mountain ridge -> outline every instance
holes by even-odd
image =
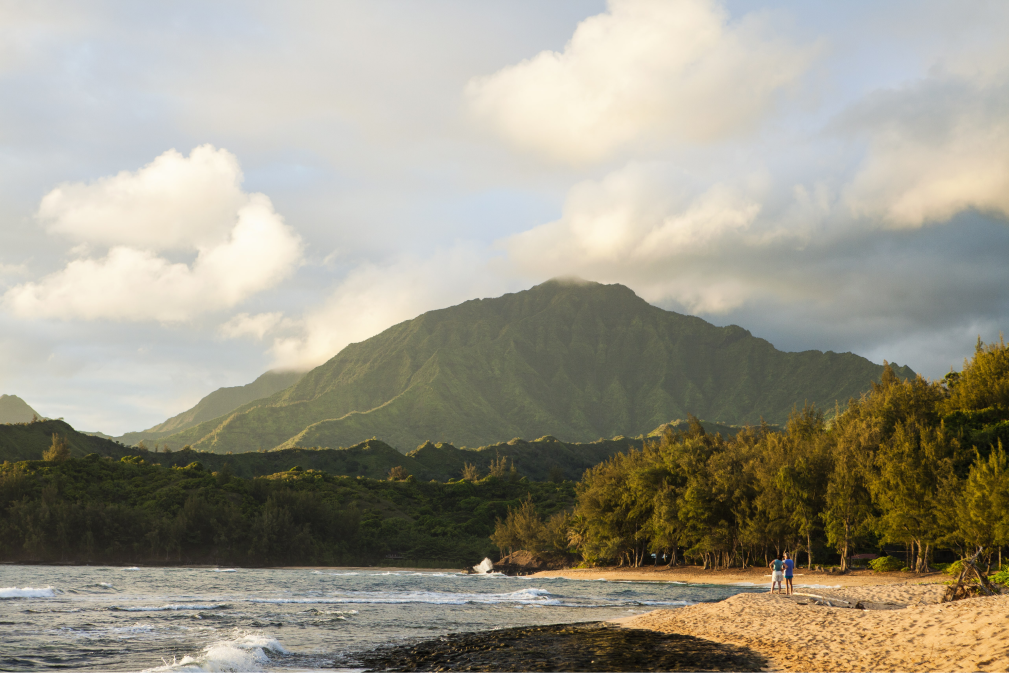
[[[42,415],[38,413],[22,399],[16,395],[10,395],[4,394],[0,396],[0,423],[22,423],[31,422],[33,418],[42,419]]]
[[[135,444],[141,441],[156,441],[204,422],[225,416],[245,404],[271,395],[296,384],[306,372],[269,370],[250,383],[242,386],[222,387],[205,396],[191,408],[143,431],[129,432],[114,439],[129,444]]]
[[[692,414],[730,424],[784,423],[791,409],[808,401],[826,409],[862,393],[881,375],[882,367],[854,354],[813,351],[786,354],[739,326],[717,327],[703,320],[654,307],[623,286],[553,280],[523,291],[428,312],[398,324],[363,342],[352,344],[287,389],[165,438],[170,446],[235,452],[296,446],[349,446],[376,435],[399,447],[415,446],[428,439],[465,446],[488,445],[501,437],[553,435],[571,442],[591,441],[599,437],[642,434],[670,419]],[[896,368],[901,377],[915,376],[908,367]]]

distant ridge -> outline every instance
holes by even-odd
[[[220,388],[201,399],[194,407],[144,431],[130,432],[116,439],[133,446],[141,441],[155,442],[161,438],[230,413],[239,407],[252,401],[270,396],[295,384],[304,376],[305,372],[283,371],[275,371],[271,370],[263,374],[251,383],[241,386]]]
[[[0,396],[0,423],[21,423],[30,422],[35,418],[42,419],[41,413],[39,414],[23,400],[15,395],[10,395],[4,394]]]
[[[624,286],[553,280],[524,291],[429,312],[346,348],[287,389],[161,439],[174,449],[187,445],[214,452],[240,452],[300,446],[347,447],[377,436],[404,451],[429,439],[464,446],[490,445],[504,437],[553,435],[566,442],[590,442],[597,438],[646,433],[669,419],[693,415],[729,424],[784,423],[792,409],[809,401],[828,411],[865,391],[884,368],[854,354],[812,351],[785,353],[739,326],[717,327],[701,319],[653,307]],[[909,367],[895,367],[899,377],[914,377]]]
[[[618,453],[641,448],[644,437],[616,437],[588,443],[564,443],[549,435],[530,441],[518,438],[475,449],[462,449],[449,444],[428,442],[408,453],[400,451],[381,440],[373,438],[344,449],[295,448],[232,455],[183,450],[168,453],[130,447],[93,434],[79,432],[60,419],[17,424],[0,424],[0,461],[40,460],[44,451],[51,445],[53,433],[66,437],[73,458],[82,458],[91,453],[117,460],[127,456],[136,456],[149,463],[182,467],[198,461],[209,473],[225,470],[237,476],[248,478],[286,472],[294,468],[321,470],[331,474],[385,479],[393,467],[399,466],[418,479],[444,481],[461,478],[465,464],[471,464],[483,475],[490,473],[491,463],[498,462],[509,472],[514,465],[518,476],[537,481],[564,479],[579,480],[584,471]],[[739,428],[701,421],[707,432],[733,436]],[[677,431],[686,431],[689,427],[688,421],[676,421],[653,430],[655,436],[667,427]]]

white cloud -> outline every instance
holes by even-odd
[[[194,149],[188,159],[171,150],[135,173],[124,172],[91,184],[64,184],[44,197],[38,216],[54,231],[84,242],[73,249],[78,256],[60,270],[34,282],[19,284],[6,292],[2,302],[16,315],[27,318],[96,319],[173,322],[188,320],[199,314],[233,307],[252,295],[273,286],[291,274],[301,260],[302,240],[275,211],[268,196],[240,191],[241,170],[232,154],[206,145]],[[165,249],[196,251],[192,264],[170,260],[156,253]],[[92,245],[110,246],[105,256],[89,256]]]
[[[275,329],[283,321],[283,314],[279,312],[271,312],[252,315],[248,313],[239,313],[218,328],[218,334],[227,339],[234,339],[248,336],[256,340],[262,340],[267,333]]]
[[[502,243],[511,261],[523,275],[539,278],[561,274],[571,274],[603,282],[629,282],[649,300],[674,299],[695,311],[722,312],[737,307],[748,294],[745,285],[728,276],[698,275],[697,262],[718,257],[729,249],[761,246],[768,236],[767,227],[754,227],[761,210],[759,181],[748,187],[719,183],[703,190],[687,187],[688,181],[681,172],[654,165],[631,165],[596,181],[585,181],[570,191],[561,219],[508,238]]]
[[[545,51],[530,59],[470,82],[466,92],[471,111],[514,145],[563,161],[575,163],[598,160],[625,146],[643,146],[662,138],[702,144],[751,129],[772,105],[775,92],[793,83],[808,68],[815,50],[766,35],[766,23],[754,15],[732,24],[725,10],[714,0],[610,0],[607,12],[581,21],[563,52]]]
[[[946,221],[960,212],[971,209],[1009,218],[1009,91],[1004,74],[1000,85],[992,85],[986,72],[983,85],[959,78],[930,78],[908,89],[883,92],[871,98],[850,115],[852,123],[869,135],[869,149],[865,160],[845,192],[847,202],[856,215],[877,218],[894,227],[911,228]]]
[[[348,344],[362,341],[400,322],[412,319],[424,312],[445,307],[480,296],[492,296],[510,288],[503,278],[488,269],[486,253],[469,246],[460,246],[423,259],[413,256],[404,256],[383,264],[366,264],[358,267],[347,276],[320,307],[292,323],[294,329],[292,334],[276,338],[272,349],[273,367],[281,369],[303,369],[316,366],[331,358]]]
[[[41,201],[37,216],[50,232],[65,235],[73,240],[103,245],[125,245],[151,250],[189,250],[225,239],[234,225],[235,213],[251,198],[240,189],[243,176],[237,158],[226,150],[203,145],[192,150],[188,158],[173,149],[166,152],[136,172],[125,171],[90,183],[66,183],[49,192]]]

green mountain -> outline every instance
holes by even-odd
[[[587,442],[600,437],[643,434],[671,419],[692,415],[731,424],[784,423],[793,408],[809,401],[826,410],[861,394],[881,375],[882,367],[854,354],[812,351],[785,353],[739,326],[717,327],[699,318],[667,311],[648,304],[624,286],[553,280],[528,290],[491,299],[473,300],[403,322],[363,342],[350,345],[288,389],[162,439],[175,449],[184,445],[215,452],[240,452],[299,446],[348,447],[376,435],[403,451],[429,440],[472,446],[487,445],[506,437],[554,435],[568,442]],[[915,374],[904,366],[897,371],[904,378]]]
[[[15,395],[8,395],[4,394],[0,396],[0,423],[25,423],[30,422],[35,418],[41,419],[43,417],[39,414],[22,399]]]
[[[156,442],[162,438],[202,423],[228,414],[244,404],[272,395],[295,384],[304,376],[304,372],[286,371],[268,371],[249,384],[242,386],[220,388],[200,400],[194,407],[144,431],[126,433],[118,439],[124,443],[134,445],[141,441]]]

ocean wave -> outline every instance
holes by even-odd
[[[251,598],[247,600],[252,603],[286,604],[396,604],[419,603],[453,605],[476,604],[497,604],[564,605],[562,601],[554,597],[547,590],[536,588],[529,588],[507,593],[496,594],[435,592],[429,591],[395,592],[348,592],[344,595],[312,598]]]
[[[233,568],[216,568],[211,570],[212,572],[216,572],[229,573],[237,572],[237,570]]]
[[[23,588],[11,587],[6,588],[0,588],[0,599],[25,598],[50,598],[56,596],[57,590],[52,587],[37,588],[27,587]]]
[[[270,663],[271,655],[287,654],[287,650],[276,639],[266,636],[247,634],[241,634],[230,640],[219,641],[206,647],[200,654],[193,656],[185,656],[180,660],[164,661],[164,666],[146,670],[144,673],[167,672],[194,673],[236,671],[261,671]]]
[[[160,606],[109,606],[110,610],[130,612],[148,612],[171,611],[200,610],[204,610],[225,609],[230,606],[223,604],[167,604]]]

